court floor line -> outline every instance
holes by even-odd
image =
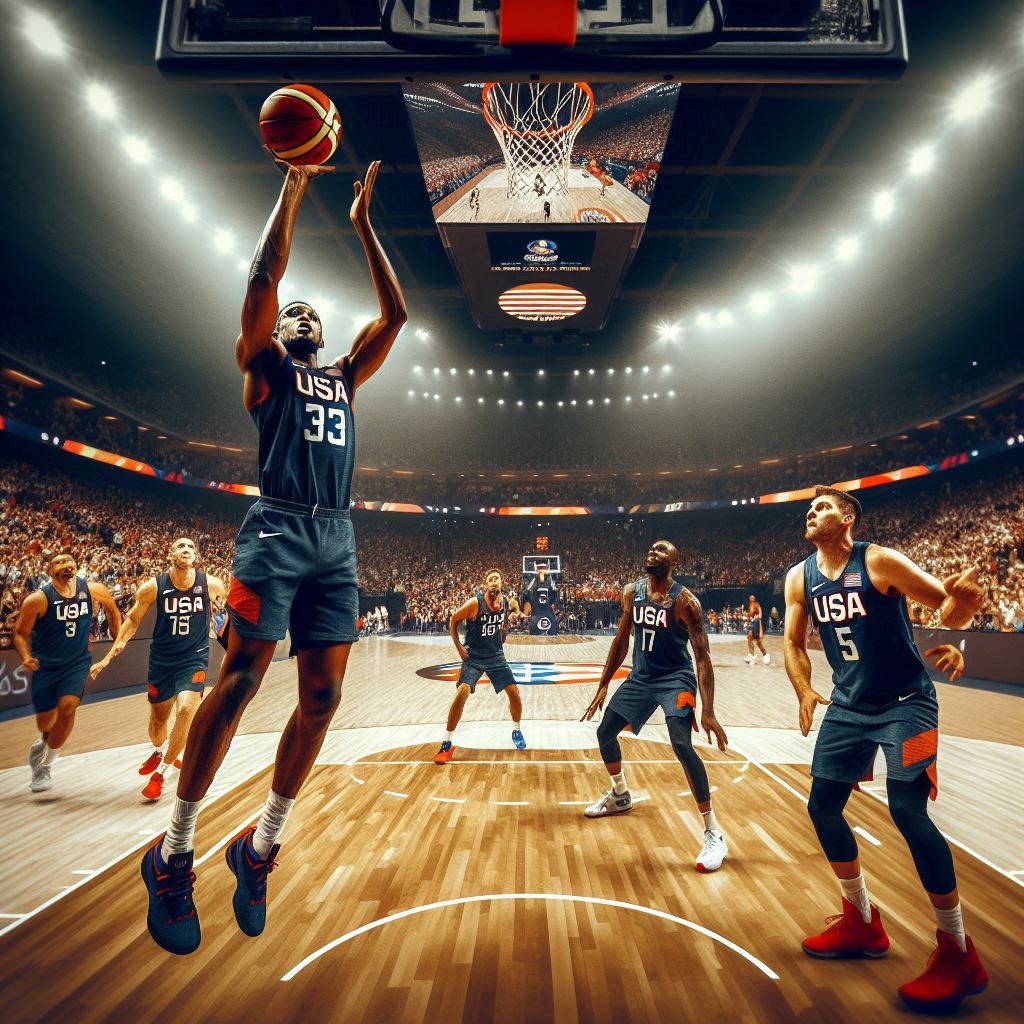
[[[576,759],[566,760],[540,760],[536,761],[524,759],[492,760],[459,760],[449,762],[453,765],[524,765],[532,767],[548,765],[575,765],[592,767],[601,761]],[[434,760],[411,760],[407,761],[353,761],[349,766],[362,768],[379,765],[401,766],[424,765],[434,765]],[[679,765],[678,759],[633,759],[627,760],[625,764]],[[744,760],[717,760],[704,762],[706,766],[723,765],[742,765],[748,763]],[[362,784],[363,780],[357,780]]]
[[[1007,879],[1024,888],[1024,878],[1016,878],[1013,873],[1000,867],[976,851],[944,832],[940,828],[940,834],[951,844]],[[769,769],[754,758],[750,758],[750,762],[781,786],[794,795],[806,805],[809,800]],[[861,792],[875,799],[888,807],[888,801],[880,794],[862,788]],[[742,753],[735,746],[737,753]]]
[[[453,906],[492,901],[520,900],[564,901],[594,905],[601,905],[635,911],[680,925],[705,936],[725,946],[745,959],[773,981],[780,981],[779,975],[747,950],[718,933],[686,919],[653,908],[600,897],[545,893],[505,893],[454,898],[407,909],[368,923],[342,935],[316,950],[280,978],[282,982],[289,982],[308,966],[324,955],[346,942],[363,934],[404,918],[430,911]]]

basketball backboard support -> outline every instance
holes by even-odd
[[[907,65],[908,53],[901,0],[577,0],[576,46],[509,48],[498,45],[500,0],[163,0],[156,56],[162,72],[205,79],[239,82],[360,82],[554,81],[577,77],[588,81],[761,82],[835,82],[884,80],[899,76]]]

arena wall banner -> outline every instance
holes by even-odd
[[[87,703],[91,694],[126,688],[138,688],[140,700],[144,698],[147,680],[150,639],[136,639],[129,642],[124,652],[110,663],[109,667],[94,681],[87,681],[85,699]],[[0,712],[29,705],[31,701],[31,673],[22,667],[20,657],[14,649],[0,653]],[[217,642],[211,641],[208,681],[215,680],[224,656],[223,650]],[[90,647],[94,663],[102,659],[112,645],[112,641],[96,641]],[[144,716],[139,719],[141,729],[145,720]]]

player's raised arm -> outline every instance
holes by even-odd
[[[384,362],[401,328],[409,318],[403,294],[393,269],[372,227],[369,216],[369,208],[380,161],[374,161],[369,168],[364,182],[355,182],[354,187],[355,196],[350,212],[350,218],[364,249],[380,306],[380,315],[361,329],[349,354],[337,362],[340,367],[347,370],[353,387],[357,388],[374,374]]]
[[[580,721],[591,720],[596,712],[602,709],[612,677],[622,664],[628,652],[630,635],[632,628],[632,610],[635,585],[631,583],[624,587],[621,598],[622,614],[618,628],[610,648],[604,669],[595,695]]]
[[[333,167],[308,165],[299,167],[276,161],[288,168],[278,201],[264,229],[251,264],[246,294],[241,315],[241,332],[236,343],[236,360],[245,377],[244,401],[248,409],[259,400],[265,390],[264,367],[260,364],[265,356],[272,355],[279,361],[284,349],[275,342],[274,335],[278,313],[278,287],[287,267],[296,217],[310,180],[320,174],[333,172]]]
[[[814,712],[817,705],[827,706],[830,702],[811,687],[811,665],[807,650],[807,632],[808,618],[804,590],[803,562],[791,567],[787,575],[785,587],[786,607],[784,641],[784,657],[787,674],[799,699],[799,725],[803,735],[807,736],[813,723]]]
[[[461,660],[466,661],[468,657],[468,653],[460,638],[458,628],[459,623],[475,617],[477,606],[477,601],[474,597],[469,599],[458,609],[451,616],[449,624],[449,633]]]
[[[871,545],[866,551],[866,564],[870,578],[875,588],[884,593],[896,591],[931,609],[938,609],[943,627],[954,629],[966,628],[985,604],[984,590],[977,582],[978,567],[973,567],[961,573],[954,574],[941,582],[900,552],[878,545]]]
[[[701,728],[707,734],[709,745],[713,733],[719,750],[725,751],[727,747],[727,735],[715,716],[714,709],[715,683],[713,666],[710,657],[710,647],[703,619],[702,609],[699,600],[685,587],[676,600],[676,617],[686,624],[695,661],[698,685],[701,698]]]
[[[115,634],[115,641],[106,656],[90,668],[90,679],[95,680],[109,665],[111,661],[122,653],[128,643],[134,636],[157,596],[157,583],[155,578],[150,578],[136,592],[134,603],[124,618]]]
[[[24,600],[17,620],[12,639],[14,647],[21,659],[24,667],[32,671],[39,670],[39,661],[31,655],[31,635],[38,619],[46,613],[47,605],[46,595],[41,591],[35,591]]]

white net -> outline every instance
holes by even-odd
[[[507,198],[512,206],[536,207],[548,202],[555,216],[565,213],[560,207],[570,206],[569,178],[570,160],[575,138],[594,112],[594,95],[587,83],[486,83],[482,96],[484,115],[498,142],[505,160],[507,175]]]

